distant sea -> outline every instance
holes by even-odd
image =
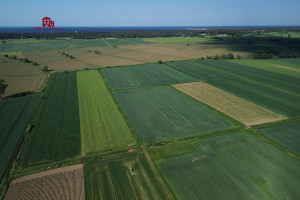
[[[195,30],[221,28],[239,28],[256,27],[254,26],[153,26],[149,27],[151,26],[144,27],[140,26],[138,27],[54,27],[57,28],[63,28],[63,30],[33,30],[33,27],[0,27],[0,33],[46,33],[67,32],[104,32],[123,31],[166,31],[187,30]],[[255,26],[258,27],[263,27],[261,26]],[[264,26],[267,27],[269,26]]]

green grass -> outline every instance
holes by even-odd
[[[291,151],[299,155],[300,157],[300,145],[299,147],[300,141],[300,131],[299,133],[300,127],[300,121],[295,121],[297,122],[292,122],[275,126],[268,127],[259,129],[258,132],[270,139],[281,145]]]
[[[163,191],[162,187],[156,178],[144,156],[139,155],[130,159],[127,158],[116,161],[110,161],[100,163],[88,164],[84,165],[85,193],[85,199],[87,200],[108,199],[106,200],[117,199],[167,199],[167,195]]]
[[[300,66],[299,68],[300,62],[300,58],[283,58],[285,59],[279,59],[281,60],[292,64],[296,64],[298,67],[295,68],[298,69],[300,68]]]
[[[300,89],[299,85],[300,81],[300,78],[293,77],[278,73],[257,68],[230,62],[222,60],[216,60],[204,61],[196,60],[198,61],[194,61],[202,66],[206,66],[212,69],[218,70],[227,73],[243,78],[258,82],[258,83],[266,85],[270,87],[274,87],[287,92],[300,95]]]
[[[171,62],[165,63],[165,64],[174,69],[179,71],[192,77],[196,80],[208,80],[221,79],[226,78],[233,77],[233,76],[211,69],[203,67],[200,66],[192,62],[186,61],[181,61],[177,62]]]
[[[127,90],[117,91],[113,93],[115,97],[136,131],[138,135],[143,141],[150,142],[179,138],[183,138],[185,137],[199,135],[231,128],[235,126],[232,122],[220,116],[213,111],[201,105],[199,102],[180,93],[170,87],[164,86],[166,87],[155,87],[131,90]]]
[[[143,41],[158,43],[170,43],[187,42],[197,42],[208,41],[211,39],[208,37],[160,37],[156,38],[144,38]]]
[[[167,66],[163,64],[146,64],[142,65],[138,65],[125,67],[129,74],[130,74],[139,82],[144,86],[164,85],[168,85],[176,83],[188,82],[195,81],[195,79],[194,78],[182,73]]]
[[[210,81],[209,84],[242,98],[249,101],[264,107],[273,111],[289,117],[295,117],[300,116],[300,97],[283,92],[272,88],[266,87],[262,85],[236,78],[237,79],[228,80]]]
[[[157,161],[159,168],[178,199],[287,199],[297,199],[300,194],[299,188],[300,186],[299,180],[300,176],[299,172],[300,162],[248,132],[242,132],[233,134],[220,136],[202,140],[195,143],[196,151],[191,153]]]
[[[11,99],[0,100],[0,160],[0,182],[7,168],[10,164],[11,160],[20,141],[24,133],[28,123],[35,109],[37,104],[40,97],[39,93],[34,95],[27,96]]]
[[[83,71],[77,72],[78,91],[80,120],[80,124],[82,147],[84,153],[91,153],[101,151],[110,150],[135,143],[134,139],[127,125],[127,124],[110,94],[105,85],[105,84],[98,70],[90,70],[88,71]]]
[[[132,88],[136,88],[141,86],[141,84],[136,80],[128,73],[126,69],[128,67],[116,67],[114,68],[107,68],[101,69],[101,73],[103,74],[111,89],[117,89]]]
[[[63,160],[69,158],[79,155],[81,151],[78,104],[78,99],[76,73],[72,72],[73,73],[61,73],[53,74],[51,77],[42,100],[38,111],[33,121],[33,128],[29,133],[22,148],[20,158],[21,166],[24,167],[57,161]]]
[[[283,59],[268,59],[264,60],[250,59],[242,59],[238,60],[233,60],[229,62],[231,62],[258,68],[270,71],[281,73],[286,75],[295,77],[300,78],[300,63],[298,64],[291,63],[287,62]]]
[[[16,40],[8,41],[4,44],[0,45],[0,53],[3,52],[17,52],[43,50],[55,49],[76,48],[84,47],[105,46],[111,46],[126,45],[133,44],[146,43],[146,42],[140,39],[125,38],[123,39],[87,39],[89,40],[83,39],[65,39],[45,40],[36,40],[32,39],[24,40]]]

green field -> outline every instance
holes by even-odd
[[[141,199],[145,200],[160,199],[168,199],[162,187],[159,182],[156,178],[148,163],[144,156],[140,155],[130,158],[123,158],[116,161],[109,161],[100,163],[88,164],[84,165],[85,191],[85,199],[87,200],[108,199],[106,200],[117,199],[134,199],[138,200]]]
[[[291,151],[299,155],[300,157],[300,131],[299,133],[300,127],[300,121],[295,121],[297,122],[292,122],[275,126],[268,127],[259,129],[258,132],[270,139],[281,145]]]
[[[24,133],[28,123],[35,109],[39,99],[40,95],[37,94],[33,95],[27,96],[11,99],[0,100],[0,160],[0,183],[7,168],[10,164],[12,158],[15,152],[16,148],[20,141]]]
[[[261,60],[253,59],[242,59],[238,60],[239,59],[230,61],[231,62],[258,68],[270,71],[281,73],[286,75],[295,77],[300,78],[300,63],[298,64],[291,63],[287,61],[284,59],[264,59],[266,60],[259,59]]]
[[[134,139],[124,119],[106,87],[98,70],[90,70],[88,71],[81,71],[77,73],[78,93],[78,97],[80,120],[80,127],[82,146],[82,152],[87,153],[109,150],[128,145],[135,144]]]
[[[300,64],[300,58],[288,58],[284,59],[280,59],[286,62],[292,63],[293,64],[297,64],[299,66]],[[299,69],[300,67],[298,67],[296,68]]]
[[[258,83],[263,84],[267,86],[276,88],[280,90],[295,94],[300,95],[300,78],[289,76],[283,74],[256,68],[245,65],[243,65],[222,60],[212,60],[208,61],[196,60],[195,62],[203,66],[204,66],[227,73],[246,79],[258,82]]]
[[[186,61],[181,61],[177,62],[172,62],[164,63],[172,68],[179,71],[192,77],[196,80],[204,80],[202,81],[209,80],[220,79],[233,77],[233,76],[208,68],[202,67],[192,62]]]
[[[33,122],[33,127],[26,139],[21,152],[20,161],[22,167],[44,163],[66,159],[80,154],[81,151],[79,122],[78,99],[76,73],[58,73],[52,75],[47,87],[39,108],[38,112],[37,112]]]
[[[289,117],[295,117],[300,116],[300,97],[283,92],[275,89],[251,82],[236,78],[237,79],[228,80],[210,81],[209,84],[219,88],[235,95],[249,101],[262,106],[273,111]]]
[[[283,152],[265,142],[249,132],[241,132],[228,135],[219,136],[199,141],[194,144],[196,150],[195,152],[182,155],[161,160],[157,162],[159,168],[176,195],[180,199],[297,199],[300,194],[299,188],[300,184],[299,161],[289,156]]]
[[[83,47],[106,46],[112,46],[125,45],[132,44],[147,43],[147,42],[140,39],[124,38],[122,39],[90,39],[86,40],[82,39],[68,39],[42,40],[44,39],[38,40],[34,39],[18,40],[14,40],[8,41],[0,46],[0,53],[9,52],[21,52],[26,51],[47,50],[54,49],[77,48]]]
[[[111,89],[117,89],[132,88],[136,88],[141,86],[141,83],[140,83],[131,76],[127,71],[127,67],[116,67],[114,68],[109,68],[101,69],[101,73],[103,74]]]
[[[138,65],[125,67],[129,74],[130,74],[139,82],[143,85],[145,86],[164,85],[168,85],[176,83],[188,82],[195,81],[195,79],[189,76],[171,68],[163,64],[146,64],[142,65]]]
[[[202,134],[207,134],[211,132],[218,131],[235,127],[235,125],[230,121],[220,116],[213,111],[203,106],[195,100],[180,93],[170,87],[165,86],[163,87],[155,87],[131,90],[127,90],[117,91],[113,93],[115,97],[136,131],[141,140],[149,142],[153,142],[159,140],[164,140],[187,137]]]
[[[170,43],[187,42],[199,42],[208,41],[211,39],[208,37],[159,37],[155,38],[144,38],[143,41],[159,43]]]

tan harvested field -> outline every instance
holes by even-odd
[[[225,46],[218,44],[212,44],[204,42],[190,42],[188,47],[185,42],[181,43],[153,43],[145,44],[121,45],[116,48],[112,46],[87,47],[83,48],[74,48],[50,50],[23,52],[22,56],[37,62],[43,66],[45,65],[49,66],[49,69],[53,69],[53,72],[60,71],[80,70],[86,68],[96,68],[112,66],[119,66],[140,64],[157,62],[158,60],[167,61],[173,61],[184,60],[194,58],[206,57],[208,55],[213,55],[227,53],[239,54],[244,58],[249,57],[250,54],[243,52],[239,52],[229,51]],[[76,59],[71,59],[63,55],[62,56],[62,51],[76,57]],[[99,51],[101,54],[95,54],[95,50]]]
[[[31,64],[22,62],[18,60],[15,60],[0,56],[0,79],[4,79],[8,86],[5,93],[5,96],[9,96],[18,93],[22,92],[35,91],[39,90],[43,85],[45,80],[46,80],[47,75],[40,70],[35,67]]]
[[[202,82],[195,82],[193,83],[188,83],[172,85],[177,89],[206,104],[212,107],[241,122],[246,125],[255,125],[260,124],[282,120],[287,118],[279,114],[273,112],[265,108],[250,102],[219,89],[212,86],[206,83]]]
[[[46,199],[59,199],[82,200],[85,198],[84,191],[84,183],[83,164],[65,167],[47,171],[22,177],[13,181],[10,185],[8,190],[3,200],[23,200]]]

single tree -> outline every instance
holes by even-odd
[[[3,94],[4,96],[5,91],[8,86],[8,84],[5,84],[5,80],[1,79],[0,80],[0,97],[1,99]]]

